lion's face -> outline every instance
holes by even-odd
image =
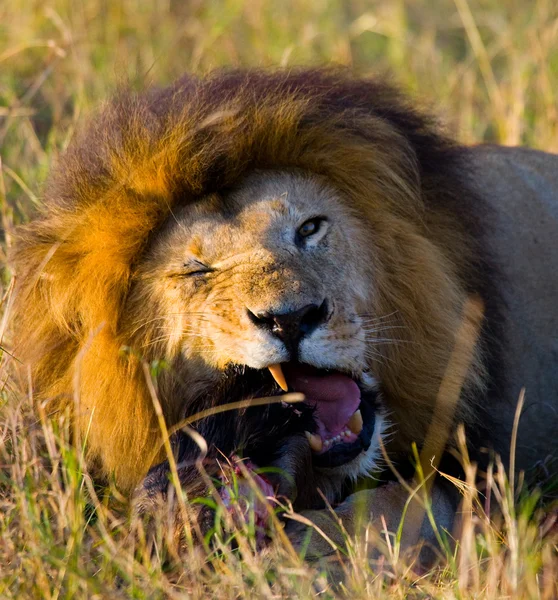
[[[315,428],[308,437],[318,466],[341,467],[351,473],[371,468],[381,426],[376,401],[376,385],[371,370],[373,351],[368,334],[372,274],[370,270],[364,226],[339,198],[338,193],[316,177],[282,172],[257,172],[229,193],[205,198],[172,215],[156,240],[139,272],[132,300],[142,306],[145,326],[140,329],[144,347],[156,354],[179,357],[188,384],[184,407],[188,413],[198,397],[221,388],[224,377],[247,380],[237,393],[247,396],[277,394],[280,386],[305,393],[307,405],[314,407]],[[226,394],[219,401],[231,402],[240,398]]]
[[[33,386],[48,415],[72,413],[72,425],[87,442],[87,459],[102,478],[113,477],[124,491],[133,489],[156,461],[165,459],[150,385],[146,385],[145,363],[163,358],[170,368],[159,371],[157,390],[168,425],[218,404],[281,393],[280,383],[307,395],[307,409],[254,406],[195,423],[212,448],[228,453],[246,431],[271,448],[280,439],[294,438],[310,454],[303,432],[309,430],[316,465],[342,467],[352,474],[369,466],[381,427],[374,383],[394,425],[388,452],[406,455],[412,442],[422,445],[434,421],[449,429],[456,419],[472,423],[485,392],[486,375],[498,327],[487,328],[470,367],[447,371],[468,296],[479,293],[499,315],[497,285],[485,245],[485,210],[468,174],[468,153],[438,134],[430,119],[409,108],[396,91],[378,81],[354,79],[344,72],[289,69],[285,71],[220,71],[203,78],[187,76],[173,87],[141,94],[120,94],[71,145],[45,190],[44,209],[35,221],[19,229],[12,260],[17,277],[13,315],[20,359],[32,366]],[[454,380],[463,370],[467,375],[457,413],[437,410],[444,376]],[[262,466],[249,445],[240,440],[242,450]],[[310,412],[310,418],[297,420],[295,411]],[[77,391],[81,410],[73,411]]]

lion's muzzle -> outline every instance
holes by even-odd
[[[256,314],[249,309],[247,309],[248,316],[252,323],[261,329],[270,333],[283,341],[289,353],[293,359],[296,359],[298,352],[298,345],[302,337],[310,334],[327,320],[328,316],[328,304],[326,299],[320,305],[312,303],[306,305],[301,308],[285,312],[275,312],[263,311]]]

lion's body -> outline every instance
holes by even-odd
[[[170,367],[160,376],[158,392],[168,425],[211,405],[272,388],[260,377],[267,366],[290,361],[290,350],[262,328],[274,314],[312,309],[312,330],[300,340],[298,360],[318,368],[338,369],[337,383],[349,390],[348,373],[363,389],[365,379],[379,383],[381,405],[393,425],[392,452],[407,452],[414,440],[421,446],[432,420],[442,379],[458,375],[445,372],[468,297],[481,297],[486,310],[481,339],[468,367],[457,413],[446,415],[443,427],[464,419],[474,442],[506,453],[518,392],[528,387],[518,462],[525,467],[555,451],[558,407],[557,311],[558,158],[520,150],[463,148],[440,136],[432,123],[408,107],[390,87],[324,71],[287,73],[235,72],[197,80],[187,78],[172,88],[137,97],[125,96],[107,108],[61,161],[47,190],[45,208],[37,220],[22,230],[13,260],[19,283],[16,302],[17,352],[32,365],[38,397],[51,415],[70,408],[77,432],[87,439],[89,460],[101,477],[114,477],[121,489],[132,490],[161,457],[161,438],[144,365],[163,358]],[[230,425],[200,427],[214,445],[233,451],[244,426],[240,416]],[[289,233],[317,214],[329,226],[308,246]],[[239,368],[254,371],[249,389],[243,389]],[[360,474],[347,467],[332,477]],[[374,438],[365,444],[378,444],[380,408]]]
[[[553,439],[558,429],[558,268],[558,156],[526,149],[483,146],[473,149],[475,179],[480,193],[493,210],[490,226],[490,241],[493,251],[497,254],[500,271],[500,288],[505,304],[504,363],[505,387],[496,389],[494,405],[491,409],[494,423],[500,431],[499,451],[504,453],[509,443],[515,405],[522,388],[526,389],[525,406],[520,421],[518,453],[521,468],[529,468],[536,461],[556,452],[558,444]]]

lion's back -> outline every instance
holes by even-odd
[[[502,273],[501,284],[506,316],[505,325],[506,378],[508,385],[506,390],[497,390],[496,397],[502,398],[507,405],[505,409],[498,403],[492,409],[508,440],[514,411],[509,409],[509,402],[514,406],[522,388],[526,390],[524,410],[521,417],[518,457],[525,465],[544,458],[552,449],[558,427],[558,156],[528,149],[491,146],[479,146],[472,151],[481,194],[493,209],[489,231],[490,244],[496,255]]]

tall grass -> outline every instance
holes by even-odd
[[[558,598],[557,514],[539,499],[546,489],[526,494],[519,483],[507,481],[504,467],[498,464],[486,475],[486,488],[481,495],[472,485],[475,466],[468,464],[469,485],[464,487],[463,533],[455,551],[448,551],[439,569],[418,574],[398,551],[397,540],[389,537],[385,556],[369,561],[367,547],[372,534],[348,542],[348,554],[343,565],[307,564],[282,540],[260,552],[250,531],[240,531],[235,553],[224,538],[208,551],[195,547],[177,556],[167,528],[160,527],[154,541],[144,538],[142,524],[117,507],[118,493],[103,494],[92,485],[79,450],[72,446],[66,420],[52,423],[30,409],[34,388],[27,369],[17,361],[17,341],[10,337],[11,280],[6,258],[16,224],[27,220],[41,201],[41,186],[50,167],[90,111],[124,82],[136,87],[169,82],[186,70],[201,73],[222,65],[284,65],[337,63],[351,66],[357,74],[387,74],[445,120],[455,136],[466,143],[491,142],[526,145],[558,152],[558,4],[553,0],[339,0],[267,2],[263,0],[113,0],[0,0],[0,183],[2,294],[0,333],[0,598],[39,598],[336,597],[491,598],[504,597]]]

